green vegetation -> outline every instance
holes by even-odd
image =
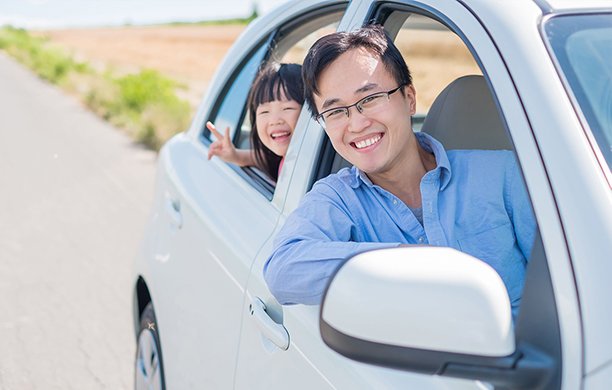
[[[190,107],[188,103],[176,97],[174,90],[182,86],[164,76],[156,70],[146,69],[137,74],[130,74],[120,77],[114,77],[110,71],[102,76],[103,83],[98,80],[98,86],[89,90],[85,96],[85,101],[93,110],[112,123],[120,127],[126,128],[137,140],[152,148],[157,149],[176,133],[188,129],[190,118]]]
[[[86,63],[78,62],[58,48],[52,47],[45,39],[31,36],[24,30],[3,26],[0,30],[0,48],[26,66],[34,71],[42,78],[59,85],[78,96],[93,110],[105,119],[124,129],[137,140],[154,149],[159,149],[161,145],[175,134],[188,128],[190,119],[190,107],[188,102],[179,99],[175,94],[176,88],[186,88],[166,77],[156,70],[144,69],[140,73],[117,76],[109,69],[102,73],[96,72]]]
[[[0,48],[34,71],[41,77],[53,83],[61,84],[71,72],[86,73],[90,71],[87,63],[80,63],[75,61],[60,50],[56,48],[48,47],[45,39],[30,36],[24,29],[16,29],[6,26],[0,29]]]
[[[222,20],[210,21],[204,21],[191,23],[185,22],[179,22],[169,23],[169,25],[227,25],[231,24],[244,25],[250,24],[249,23],[259,16],[256,6],[254,6],[251,16],[244,18],[238,18]]]

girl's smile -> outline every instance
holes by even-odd
[[[288,100],[282,95],[283,100],[277,100],[261,104],[257,107],[256,114],[256,124],[258,134],[263,144],[274,153],[280,156],[285,156],[288,146],[298,118],[301,111],[302,105],[293,100]]]

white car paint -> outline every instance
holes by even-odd
[[[201,141],[202,128],[237,64],[263,36],[273,31],[280,22],[333,2],[294,0],[251,24],[231,48],[213,78],[188,131],[173,138],[160,153],[155,203],[134,266],[135,286],[139,277],[145,282],[155,308],[160,331],[167,388],[340,389],[394,388],[441,389],[484,389],[488,385],[475,381],[410,373],[354,362],[327,348],[319,333],[319,307],[299,305],[283,307],[272,297],[263,279],[263,266],[272,250],[272,239],[311,184],[324,133],[304,109],[301,114],[272,200],[248,183],[240,173],[217,158],[207,161],[207,145]],[[564,13],[593,8],[610,12],[611,5],[608,0],[568,1],[440,0],[398,1],[435,11],[453,24],[475,51],[501,107],[528,187],[547,258],[556,300],[562,344],[562,389],[602,389],[610,383],[612,362],[612,313],[608,304],[612,293],[612,197],[610,168],[603,162],[597,146],[547,47],[540,28],[546,8]],[[260,299],[270,317],[289,332],[290,347],[284,352],[267,339],[250,316],[249,308],[253,299]],[[338,30],[351,30],[363,24],[374,1],[353,0],[339,24]],[[172,220],[172,206],[182,220],[180,228]],[[135,323],[139,322],[136,302]]]

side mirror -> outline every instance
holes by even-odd
[[[539,363],[546,364],[544,357],[516,349],[510,302],[505,285],[495,270],[480,260],[451,248],[419,246],[370,251],[354,256],[343,263],[329,281],[321,306],[320,329],[323,340],[328,346],[344,356],[361,362],[419,373],[443,375],[484,381],[513,388],[528,388],[537,379]],[[528,355],[530,372],[517,369],[517,362]]]

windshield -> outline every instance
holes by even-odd
[[[597,14],[560,16],[552,18],[544,26],[546,37],[570,88],[594,136],[608,165],[612,170],[612,14],[608,13]]]

